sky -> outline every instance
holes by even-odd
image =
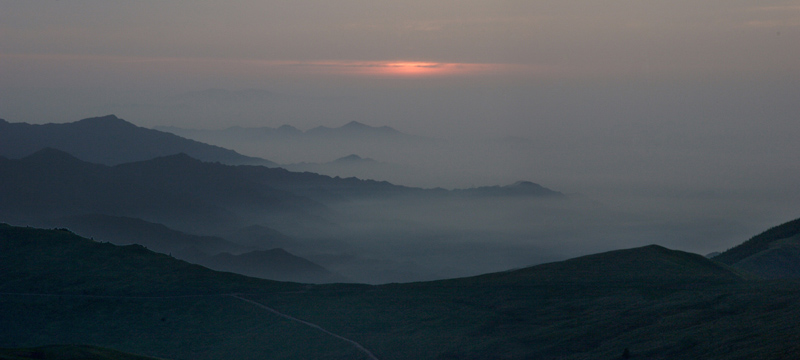
[[[66,122],[113,113],[140,126],[173,126],[217,129],[232,126],[339,126],[353,120],[376,126],[386,125],[414,135],[464,139],[464,144],[478,144],[471,139],[521,139],[525,146],[498,150],[496,145],[466,146],[446,159],[461,169],[474,166],[480,171],[458,173],[467,178],[459,184],[489,185],[526,179],[566,192],[621,195],[644,194],[652,198],[716,199],[712,207],[696,207],[695,212],[724,212],[736,207],[750,208],[739,216],[763,217],[761,224],[798,217],[800,135],[800,1],[681,0],[669,1],[629,0],[590,1],[476,0],[198,1],[0,0],[0,117],[12,122]],[[222,106],[187,104],[179,99],[210,89],[267,91],[266,97]]]

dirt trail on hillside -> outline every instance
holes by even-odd
[[[379,360],[374,354],[362,345],[355,341],[329,331],[317,325],[291,316],[280,312],[274,309],[252,300],[240,296],[235,294],[230,295],[230,296],[252,304],[270,312],[276,315],[280,316],[289,320],[297,322],[321,331],[329,335],[350,343],[360,351],[367,355],[370,360]]]

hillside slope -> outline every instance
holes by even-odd
[[[364,356],[350,344],[306,324],[310,323],[362,344],[380,359],[614,359],[626,352],[633,358],[660,359],[689,358],[739,359],[784,359],[800,352],[800,283],[789,281],[772,282],[744,281],[732,270],[699,256],[654,246],[604,253],[513,271],[468,278],[431,282],[375,286],[334,284],[312,286],[259,280],[200,268],[136,246],[119,247],[95,242],[62,230],[42,230],[1,225],[0,236],[0,324],[16,324],[0,327],[0,347],[29,347],[69,343],[95,344],[128,352],[175,359],[308,359],[356,359]],[[234,293],[308,323],[290,320],[230,295]]]
[[[69,345],[53,345],[33,348],[11,349],[0,349],[0,360],[159,360],[151,357],[146,357],[93,346]]]
[[[714,260],[752,273],[767,278],[800,278],[800,219],[796,219],[775,227],[755,236],[741,244],[726,251],[716,256]]]

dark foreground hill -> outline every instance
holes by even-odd
[[[40,293],[72,295],[123,296],[213,294],[228,292],[247,291],[257,288],[289,289],[294,288],[281,283],[255,279],[236,274],[217,272],[148,250],[140,245],[119,246],[83,238],[67,230],[46,230],[0,224],[0,293]]]
[[[94,346],[76,345],[52,345],[33,348],[11,349],[0,349],[0,360],[104,360],[159,360],[155,358],[140,356]]]
[[[800,278],[800,218],[772,228],[760,234],[755,236],[741,244],[722,253],[714,258],[715,260],[766,278]]]
[[[314,283],[344,281],[343,277],[337,276],[326,269],[303,258],[293,255],[282,249],[273,247],[268,251],[255,250],[263,247],[254,241],[251,247],[236,244],[217,236],[205,236],[189,234],[171,229],[161,224],[152,223],[140,219],[105,215],[91,214],[57,219],[51,223],[56,227],[66,228],[78,234],[91,234],[85,236],[102,241],[107,241],[117,245],[128,245],[137,244],[159,253],[168,254],[176,258],[222,271],[227,271],[265,279]],[[274,230],[264,229],[272,234]]]
[[[31,154],[44,148],[56,148],[67,152],[87,162],[111,165],[151,159],[157,157],[185,153],[200,160],[230,164],[247,164],[273,166],[278,165],[268,160],[242,155],[234,151],[188,139],[170,133],[139,127],[113,115],[91,118],[70,123],[37,125],[24,123],[10,123],[0,118],[0,156],[12,158],[20,158]]]
[[[344,338],[356,342],[381,359],[621,359],[624,353],[633,359],[787,359],[800,352],[800,283],[785,280],[768,282],[743,280],[736,272],[703,257],[653,246],[607,253],[502,273],[444,281],[376,286],[358,285],[307,285],[271,282],[211,271],[136,247],[121,247],[93,242],[62,230],[42,230],[2,225],[0,233],[0,348],[27,348],[53,344],[92,344],[128,352],[173,359],[367,359],[366,354]]]

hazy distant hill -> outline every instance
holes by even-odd
[[[139,127],[113,115],[108,115],[103,117],[89,118],[70,123],[34,125],[25,123],[10,123],[0,118],[0,156],[12,158],[21,158],[44,148],[55,148],[69,153],[87,162],[113,165],[136,161],[148,160],[157,157],[185,153],[200,160],[230,164],[249,164],[271,166],[277,165],[267,160],[242,155],[234,151],[184,138],[165,132]]]
[[[353,345],[308,325],[315,324],[337,335],[359,342],[381,359],[494,359],[498,358],[577,359],[618,359],[626,352],[631,358],[656,359],[693,358],[736,359],[786,359],[800,351],[800,286],[793,281],[764,282],[742,279],[737,272],[704,257],[654,246],[609,252],[517,270],[461,279],[376,286],[338,284],[318,286],[274,282],[212,271],[134,246],[123,247],[91,241],[62,230],[44,230],[0,225],[0,324],[15,324],[0,327],[0,347],[33,347],[62,343],[93,344],[122,351],[176,359],[309,359],[363,358]],[[235,293],[307,323],[299,323],[227,294]]]
[[[800,278],[800,218],[770,229],[714,257],[714,260],[730,265],[767,278]]]
[[[352,121],[342,126],[334,128],[322,126],[315,127],[305,132],[305,135],[331,137],[333,136],[340,137],[370,136],[375,137],[412,137],[402,133],[388,126],[373,127],[356,121]]]
[[[238,255],[227,253],[218,254],[199,261],[199,264],[215,270],[232,272],[249,276],[267,279],[311,283],[345,282],[346,279],[331,272],[321,266],[300,257],[291,254],[279,248],[269,250],[248,252]]]
[[[356,121],[352,121],[339,127],[333,127],[320,126],[304,131],[298,129],[290,125],[283,125],[277,128],[269,127],[242,127],[236,126],[223,129],[195,129],[165,126],[154,127],[155,129],[202,141],[225,142],[275,141],[288,139],[297,140],[315,139],[317,141],[338,140],[362,140],[379,138],[385,140],[393,138],[398,139],[402,138],[409,139],[424,139],[411,135],[405,134],[388,126],[374,127]]]
[[[525,197],[529,196],[540,197],[565,197],[562,193],[548,189],[538,184],[528,181],[520,181],[513,184],[504,186],[488,186],[466,189],[453,190],[454,193],[461,195],[489,197]]]
[[[328,162],[303,162],[288,164],[283,164],[280,166],[290,171],[305,172],[311,172],[330,176],[351,177],[380,180],[395,178],[397,174],[410,174],[419,171],[407,165],[383,162],[370,158],[365,158],[355,154],[351,154]]]
[[[95,214],[77,215],[56,219],[50,222],[54,227],[66,228],[82,236],[89,237],[119,245],[139,244],[159,253],[168,254],[180,259],[195,263],[204,258],[224,252],[231,252],[240,253],[250,251],[254,248],[233,243],[221,237],[194,235],[170,229],[164,225],[135,218]]]
[[[232,127],[224,129],[192,129],[173,127],[156,127],[155,129],[172,133],[184,137],[236,150],[246,154],[264,156],[283,164],[324,162],[354,154],[358,154],[383,160],[390,159],[393,155],[405,153],[409,148],[415,148],[436,146],[440,140],[407,134],[387,126],[371,126],[356,121],[352,121],[340,127],[332,127],[320,126],[304,131],[289,125],[283,125],[279,127]]]

